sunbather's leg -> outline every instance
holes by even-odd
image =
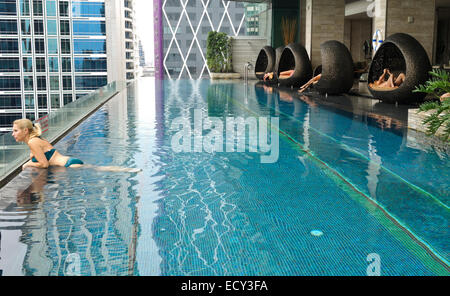
[[[378,86],[385,82],[385,78],[389,71],[388,69],[384,69],[382,74],[377,81],[374,81],[374,85],[377,86]]]
[[[394,81],[395,86],[399,86],[403,83],[405,79],[405,75],[404,73],[400,73],[398,77],[395,79],[395,83]]]
[[[380,86],[385,87],[393,88],[395,87],[394,80],[394,75],[392,74],[391,73],[387,81],[381,84]]]

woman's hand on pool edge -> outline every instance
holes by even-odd
[[[31,162],[33,161],[29,161],[22,166],[22,170],[25,170],[27,168],[40,168],[47,169],[49,166],[47,162],[47,164],[35,163]]]
[[[26,163],[22,166],[22,170],[24,170],[29,167],[31,167],[30,164],[31,161],[30,161]]]

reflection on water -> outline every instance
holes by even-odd
[[[406,145],[403,115],[388,116],[372,100],[356,101],[344,96],[323,98],[310,94],[299,95],[289,90],[279,90],[259,85],[199,80],[156,81],[146,78],[114,98],[55,146],[63,154],[73,156],[93,165],[137,167],[144,171],[137,174],[102,172],[86,169],[55,168],[23,172],[0,191],[1,269],[4,275],[330,275],[364,275],[367,267],[365,259],[369,253],[378,253],[383,261],[382,275],[420,275],[445,274],[446,270],[438,261],[368,199],[375,200],[444,258],[448,257],[448,211],[445,207],[448,201],[448,154],[435,154],[432,146],[422,150]],[[261,164],[259,153],[174,153],[171,148],[171,122],[181,116],[192,121],[195,108],[212,117],[235,117],[280,116],[280,158],[276,164]],[[325,235],[319,237],[310,236],[311,231],[318,229]]]

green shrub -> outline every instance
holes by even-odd
[[[443,125],[444,129],[442,138],[446,141],[448,141],[450,137],[450,98],[441,99],[442,94],[446,93],[450,93],[450,81],[448,72],[441,70],[434,70],[430,72],[432,77],[425,84],[415,88],[414,92],[421,92],[433,95],[438,100],[426,102],[419,107],[419,112],[424,112],[432,110],[435,111],[423,121],[423,124],[427,126],[427,133],[430,135],[435,135],[439,128]]]
[[[212,31],[208,33],[207,40],[207,49],[206,54],[207,64],[211,72],[218,73],[223,73],[232,72],[232,63],[231,42],[231,38],[227,36],[227,34],[219,32]]]

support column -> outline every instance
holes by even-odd
[[[368,11],[369,17],[373,17],[372,36],[378,30],[382,33],[382,37],[384,41],[387,37],[386,21],[387,19],[387,0],[376,0],[371,4],[369,6],[369,13]],[[372,7],[375,10],[371,10]]]
[[[345,9],[345,0],[337,0],[333,1],[325,0],[306,0],[306,13],[305,36],[305,45],[311,60],[313,68],[314,68],[321,64],[321,60],[320,45],[324,42],[330,40],[336,40],[344,43],[344,31]]]
[[[154,51],[155,77],[161,80],[164,76],[163,60],[164,58],[163,48],[164,44],[163,37],[163,28],[162,5],[162,0],[153,0],[154,6],[153,10],[154,16],[153,14],[154,20]]]

